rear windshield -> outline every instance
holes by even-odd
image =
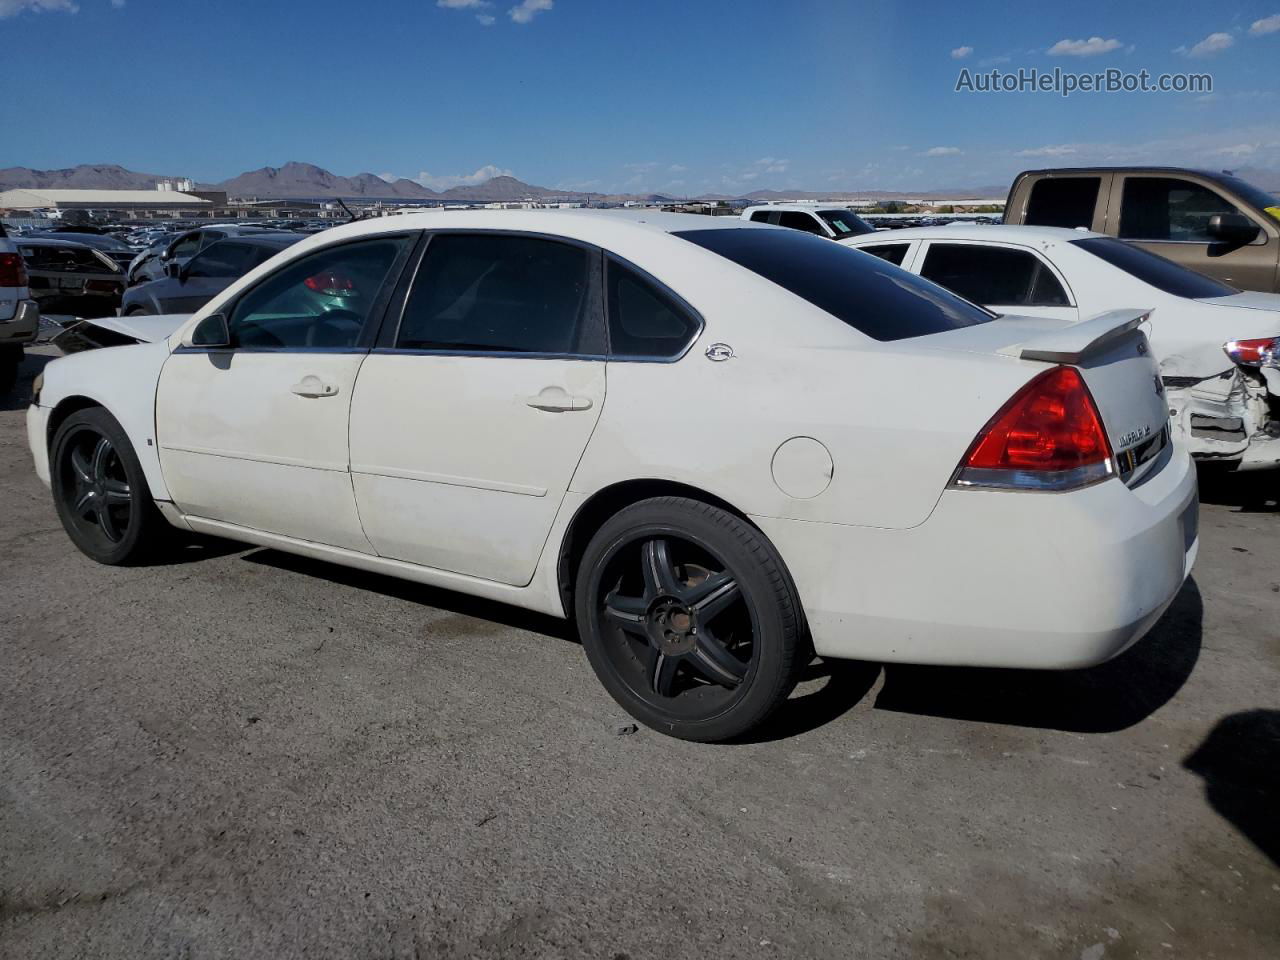
[[[674,234],[715,253],[767,279],[829,313],[873,339],[887,341],[923,336],[988,322],[996,315],[952,294],[937,285],[875,257],[867,256],[851,247],[797,231],[754,229],[744,227],[687,231]]]
[[[29,270],[36,271],[70,273],[90,273],[103,274],[119,272],[119,267],[93,250],[84,247],[53,245],[20,245],[19,249]]]
[[[1070,241],[1075,245],[1095,255],[1115,267],[1164,292],[1175,296],[1198,299],[1222,297],[1237,294],[1236,288],[1183,267],[1149,251],[1117,239],[1094,237]]]

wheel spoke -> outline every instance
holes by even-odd
[[[650,600],[657,595],[678,596],[680,591],[669,555],[666,541],[662,539],[653,539],[646,542],[642,549],[642,564],[646,593],[645,599]]]
[[[612,623],[625,631],[646,637],[645,620],[647,605],[643,599],[623,596],[611,592],[605,599],[604,616]]]
[[[114,542],[118,542],[123,534],[107,503],[100,503],[97,507],[95,514],[96,519],[107,538]]]
[[[104,482],[105,493],[105,497],[108,502],[122,504],[131,502],[131,492],[129,484],[125,481],[121,481],[109,478]]]
[[[708,679],[723,686],[737,686],[743,681],[748,666],[738,659],[711,633],[705,629],[699,631],[695,648],[690,655],[692,664]]]
[[[79,484],[87,484],[92,483],[91,468],[89,461],[82,450],[77,447],[71,451],[69,461],[76,475],[76,479]]]
[[[96,508],[94,493],[92,489],[85,489],[83,490],[78,490],[79,496],[72,508],[74,515],[81,517],[86,517],[90,507]]]
[[[650,678],[652,689],[661,696],[668,697],[673,696],[675,675],[680,662],[680,658],[665,655],[655,651],[650,668]]]
[[[705,580],[686,591],[685,600],[691,607],[700,622],[707,622],[730,606],[740,595],[741,591],[735,579],[727,571],[710,576]]]
[[[96,445],[93,452],[90,473],[93,479],[97,481],[106,481],[106,463],[113,449],[110,440],[105,436],[101,436]]]

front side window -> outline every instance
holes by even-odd
[[[1144,177],[1126,177],[1124,185],[1119,231],[1119,238],[1154,241],[1213,242],[1208,230],[1209,219],[1214,215],[1239,213],[1236,207],[1211,189],[1189,181],[1176,178]]]
[[[201,248],[201,236],[198,232],[189,234],[176,241],[170,251],[170,257],[176,259],[183,259],[191,257]]]
[[[698,332],[700,324],[685,307],[639,273],[610,258],[607,269],[607,305],[609,325],[609,356],[618,359],[673,359],[682,355]]]
[[[261,281],[236,303],[228,323],[232,346],[250,348],[353,348],[384,289],[392,268],[408,239],[404,237],[382,237],[375,239],[343,244],[291,261]]]
[[[761,211],[755,211],[751,216],[751,222],[768,223],[777,223],[776,217],[771,220],[771,216],[769,211],[759,210]]]
[[[1024,224],[1032,225],[1072,228],[1081,227],[1088,228],[1092,226],[1101,182],[1101,177],[1048,177],[1036,181],[1033,185],[1026,212]]]
[[[902,266],[909,244],[905,243],[894,243],[862,246],[854,247],[862,252],[871,254],[897,266]]]
[[[939,333],[992,321],[995,315],[897,266],[863,255],[851,246],[792,231],[757,231],[746,227],[682,231],[673,234],[727,259],[791,292],[875,340],[891,341]]]
[[[929,245],[920,275],[952,290],[975,303],[1008,306],[1068,306],[1068,299],[1061,285],[1046,266],[1031,252],[975,244],[935,243]]]
[[[776,223],[781,226],[803,231],[825,237],[826,235],[822,228],[814,217],[807,213],[796,211],[782,211]]]
[[[236,243],[228,241],[211,245],[189,261],[187,268],[187,276],[198,278],[236,278],[246,272],[252,263],[255,249],[247,244]]]
[[[469,352],[568,355],[602,355],[596,312],[590,309],[591,253],[582,247],[538,237],[496,234],[437,234],[431,238],[408,297],[395,346],[401,349]]]

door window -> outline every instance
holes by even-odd
[[[1044,306],[1064,306],[1069,304],[1065,291],[1049,269],[1031,252],[973,244],[930,243],[921,272],[922,276],[954,291],[975,303],[987,305]]]
[[[701,323],[673,298],[636,272],[611,258],[608,265],[607,286],[610,350],[610,358],[674,359],[682,355],[697,334]]]
[[[1101,183],[1100,177],[1042,178],[1033,184],[1024,221],[1027,225],[1034,225],[1073,228],[1078,227],[1091,228]]]
[[[193,232],[177,240],[170,250],[170,258],[184,259],[191,257],[201,248],[201,236],[199,232]]]
[[[582,247],[538,237],[507,234],[437,234],[431,238],[408,298],[395,347],[417,350],[554,355],[603,355],[597,308],[591,309],[591,252]]]
[[[1208,221],[1213,215],[1239,213],[1235,206],[1207,187],[1179,178],[1125,177],[1118,237],[1135,240],[1174,241],[1209,243],[1213,241],[1208,232]]]
[[[827,237],[826,233],[816,218],[807,213],[796,211],[782,211],[777,222],[781,226],[800,230],[820,236]]]
[[[895,243],[893,244],[886,244],[854,247],[855,249],[871,254],[897,266],[902,266],[909,244],[905,243]]]
[[[354,348],[362,330],[372,314],[392,268],[408,239],[400,235],[343,244],[291,261],[261,281],[238,301],[228,322],[232,346],[252,348]]]
[[[187,276],[194,278],[236,278],[246,272],[252,263],[256,249],[247,244],[228,241],[212,245],[190,260],[187,269]]]

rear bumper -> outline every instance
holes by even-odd
[[[38,333],[40,313],[38,306],[34,300],[27,299],[19,301],[12,319],[0,321],[0,344],[7,345],[30,343],[35,340]]]
[[[1192,568],[1198,547],[1196,475],[1186,452],[1171,449],[1164,467],[1133,490],[1114,479],[1066,495],[948,489],[929,520],[906,531],[753,517],[780,550],[798,587],[817,651],[822,656],[879,661],[999,667],[1060,669],[1092,666],[1115,656],[1144,635],[1168,607]]]

